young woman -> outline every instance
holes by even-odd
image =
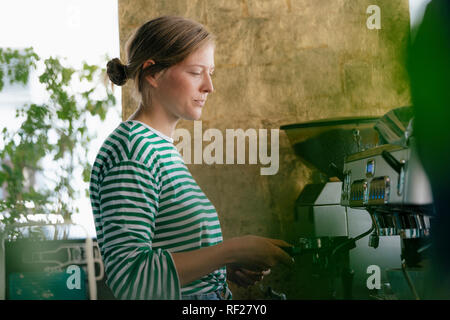
[[[227,268],[229,279],[242,286],[250,285],[261,279],[277,263],[291,264],[292,260],[281,247],[290,246],[285,241],[249,235],[223,241],[220,224],[216,210],[194,180],[173,143],[172,135],[179,119],[199,120],[209,94],[214,91],[211,77],[214,70],[214,38],[200,23],[179,17],[160,17],[149,21],[140,27],[128,41],[126,50],[127,56],[126,65],[116,58],[107,63],[107,71],[111,81],[117,85],[123,85],[129,79],[133,78],[140,103],[134,114],[126,121],[121,123],[103,144],[94,163],[91,175],[90,194],[98,240],[107,275],[107,283],[118,299],[231,299],[231,293],[226,283]]]

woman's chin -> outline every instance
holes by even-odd
[[[202,113],[200,109],[199,111],[188,114],[186,117],[183,118],[186,120],[191,120],[196,121],[201,119],[201,118]]]

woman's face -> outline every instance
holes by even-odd
[[[159,104],[167,112],[176,119],[196,120],[200,119],[202,110],[207,99],[208,94],[214,91],[211,77],[214,70],[214,44],[205,44],[191,54],[181,62],[167,69],[158,76],[156,76],[156,88],[152,91],[153,102]]]

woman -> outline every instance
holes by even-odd
[[[107,276],[107,282],[117,299],[230,299],[231,295],[226,282],[227,267],[229,279],[244,287],[262,279],[271,267],[279,262],[289,264],[293,261],[280,247],[290,245],[283,241],[254,236],[238,237],[223,241],[221,230],[216,210],[195,182],[174,145],[172,136],[179,119],[198,120],[209,94],[214,90],[211,78],[214,68],[214,38],[200,23],[178,17],[161,17],[149,21],[140,27],[127,43],[127,63],[123,64],[117,58],[110,61],[106,68],[111,81],[117,85],[122,85],[129,79],[133,78],[140,103],[136,112],[107,138],[99,152],[92,170],[90,188],[90,193],[98,240]]]

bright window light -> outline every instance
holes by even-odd
[[[51,56],[65,58],[64,64],[78,69],[84,61],[90,64],[104,64],[107,56],[111,58],[120,56],[119,45],[118,4],[117,0],[71,0],[67,1],[55,0],[16,0],[12,1],[0,1],[0,47],[4,48],[8,47],[16,49],[31,47],[43,60]],[[36,102],[45,98],[45,91],[39,84],[36,78],[31,77],[29,86],[23,87],[5,87],[0,93],[0,131],[5,127],[11,129],[18,128],[19,123],[15,117],[15,109],[25,103]],[[96,154],[107,134],[113,130],[121,120],[120,115],[121,91],[117,90],[116,100],[119,105],[116,112],[109,112],[106,120],[101,126],[93,120],[88,126],[97,137],[91,144],[90,150],[87,150],[89,160],[92,164]],[[81,213],[72,215],[73,221],[84,226],[91,236],[95,236],[95,228],[89,198],[85,196],[84,192],[80,192],[82,197],[75,202]],[[85,184],[80,177],[79,185]]]

